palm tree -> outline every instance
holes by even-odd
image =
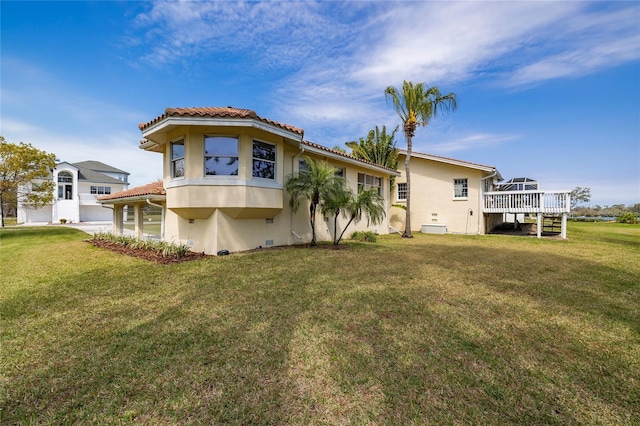
[[[369,131],[367,135],[366,139],[361,137],[358,141],[349,141],[344,144],[351,149],[351,153],[354,157],[368,161],[395,170],[397,169],[398,150],[396,146],[395,135],[399,128],[398,125],[389,136],[384,125],[381,132],[377,125],[374,129]]]
[[[298,210],[301,200],[309,200],[309,218],[312,231],[312,236],[311,245],[317,247],[315,225],[316,213],[320,204],[327,198],[329,198],[329,192],[334,191],[336,186],[343,185],[343,181],[336,174],[336,169],[327,165],[326,163],[317,161],[305,156],[304,159],[307,169],[299,172],[297,176],[290,176],[287,180],[285,187],[290,196],[289,204],[295,214]]]
[[[359,222],[364,214],[367,218],[367,225],[381,223],[385,215],[384,199],[379,195],[375,189],[364,190],[355,195],[349,188],[342,188],[341,192],[330,194],[334,196],[328,198],[323,206],[323,212],[334,214],[334,244],[337,246],[343,237],[346,230],[353,221]],[[338,237],[337,218],[340,213],[349,220],[343,229]]]
[[[391,85],[385,89],[385,96],[403,122],[403,128],[407,141],[407,153],[405,161],[405,166],[407,190],[406,211],[405,229],[402,236],[406,238],[412,238],[410,218],[410,196],[411,192],[410,179],[410,159],[412,151],[412,139],[418,126],[427,126],[432,118],[436,117],[438,113],[454,111],[457,107],[456,96],[453,92],[443,96],[437,86],[425,87],[424,83],[415,84],[404,80],[401,92]]]

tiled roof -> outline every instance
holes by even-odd
[[[412,151],[412,156],[422,157],[424,158],[428,157],[434,160],[441,160],[445,162],[451,162],[467,164],[471,167],[478,167],[482,168],[495,169],[495,167],[493,166],[456,159],[432,154],[420,153],[421,152]],[[399,153],[406,156],[407,150],[401,149]]]
[[[103,201],[117,199],[140,197],[144,196],[153,195],[164,195],[167,193],[164,189],[162,181],[158,181],[149,184],[133,188],[123,191],[108,195],[105,195],[97,198],[98,201]]]
[[[388,170],[395,171],[395,170],[372,162],[367,160],[362,159],[352,156],[347,153],[336,150],[305,140],[306,141],[302,141],[302,144],[324,151],[350,159],[367,164],[376,166]]]
[[[217,118],[226,118],[255,119],[300,135],[304,133],[302,129],[258,116],[254,110],[242,109],[230,107],[202,107],[200,108],[166,108],[164,114],[146,123],[142,123],[137,127],[142,131],[154,124],[159,122],[168,117],[194,117]]]

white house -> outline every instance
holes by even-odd
[[[49,222],[56,223],[65,218],[69,222],[102,221],[111,221],[113,215],[111,210],[103,207],[96,201],[97,197],[127,190],[129,173],[98,161],[85,161],[76,163],[61,162],[56,165],[49,178],[57,183],[54,194],[54,202],[38,209],[34,209],[18,204],[18,222],[26,223],[31,222]]]

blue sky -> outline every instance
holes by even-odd
[[[253,109],[261,116],[303,128],[307,140],[331,147],[362,137],[376,125],[394,128],[400,121],[384,99],[385,86],[401,86],[404,79],[438,86],[443,93],[454,92],[458,98],[458,111],[417,130],[414,150],[495,166],[506,179],[525,176],[539,180],[543,189],[570,190],[577,186],[592,188],[592,205],[633,204],[640,202],[640,2],[283,2],[1,2],[1,78],[0,133],[10,142],[24,141],[56,155],[63,161],[99,160],[130,172],[133,187],[161,178],[161,156],[138,149],[140,134],[137,125],[161,115],[166,107],[230,106]],[[398,147],[405,147],[404,137],[398,133]]]

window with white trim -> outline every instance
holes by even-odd
[[[238,158],[238,137],[212,136],[205,136],[204,151],[204,162],[205,176],[237,176],[239,163]]]
[[[400,201],[406,201],[407,197],[407,184],[406,182],[404,183],[398,183],[397,186],[397,200]]]
[[[253,140],[253,155],[252,176],[254,177],[266,179],[276,179],[276,145]]]
[[[364,190],[375,189],[378,195],[382,195],[382,178],[370,175],[363,174],[358,172],[358,193]]]
[[[96,195],[107,195],[111,194],[111,187],[105,186],[91,186],[90,189],[90,193]]]
[[[454,199],[466,199],[468,196],[468,179],[464,178],[465,179],[454,179]]]
[[[185,151],[184,140],[179,140],[171,143],[171,177],[173,178],[184,177],[185,173]]]
[[[58,174],[58,199],[63,200],[69,200],[73,199],[73,177],[71,173],[64,171]]]

